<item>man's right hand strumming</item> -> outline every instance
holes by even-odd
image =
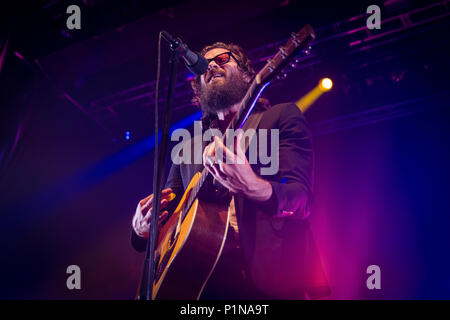
[[[147,197],[139,201],[137,209],[132,221],[132,225],[134,230],[138,236],[144,238],[148,238],[149,234],[150,223],[152,207],[153,203],[153,193]],[[172,189],[168,188],[163,190],[162,191],[160,209],[164,209],[173,198]],[[159,217],[159,225],[162,225],[162,222],[164,222],[168,216],[168,211],[163,211]]]

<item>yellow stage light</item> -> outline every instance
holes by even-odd
[[[322,78],[319,85],[321,89],[321,90],[326,91],[330,90],[332,88],[333,84],[332,80],[329,78]]]
[[[297,105],[303,113],[304,112],[310,107],[311,103],[312,104],[325,92],[330,91],[333,85],[331,78],[324,78],[322,79],[321,79],[318,85],[300,99],[296,102]]]

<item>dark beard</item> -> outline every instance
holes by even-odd
[[[201,107],[203,112],[209,114],[213,114],[219,111],[227,110],[227,109],[241,101],[248,89],[250,85],[244,78],[243,74],[232,72],[230,77],[225,79],[226,81],[222,84],[212,85],[207,88],[202,88],[199,98],[200,98]]]

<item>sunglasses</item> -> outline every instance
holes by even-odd
[[[226,52],[219,54],[211,59],[207,59],[208,63],[208,64],[212,61],[214,61],[217,65],[221,66],[229,62],[231,57],[235,60],[238,66],[240,66],[238,61],[234,55],[233,56],[232,52]]]

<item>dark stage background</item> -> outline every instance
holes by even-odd
[[[54,0],[1,5],[0,62],[1,98],[0,201],[0,299],[133,299],[140,276],[143,255],[133,251],[130,244],[131,219],[138,201],[152,192],[154,87],[158,32],[163,29],[181,37],[195,50],[216,41],[233,41],[247,49],[258,70],[292,32],[309,23],[318,31],[311,55],[302,58],[298,68],[288,72],[287,79],[272,84],[265,93],[273,104],[297,100],[314,88],[325,75],[333,80],[335,87],[317,100],[305,114],[314,135],[315,152],[315,194],[311,222],[332,290],[331,299],[450,299],[450,218],[449,183],[450,179],[448,63],[449,1],[410,1],[406,0],[333,2],[281,0],[209,2],[195,1],[72,1]],[[173,122],[188,128],[198,116],[198,110],[191,104],[186,70],[180,64]],[[75,3],[81,7],[81,30],[66,30],[66,7]],[[381,9],[381,30],[366,29],[366,8],[377,3]],[[70,265],[81,266],[82,290],[68,290],[66,268]],[[381,290],[368,290],[366,268],[374,264],[381,267]],[[168,73],[167,45],[163,42],[161,112],[163,108]]]

